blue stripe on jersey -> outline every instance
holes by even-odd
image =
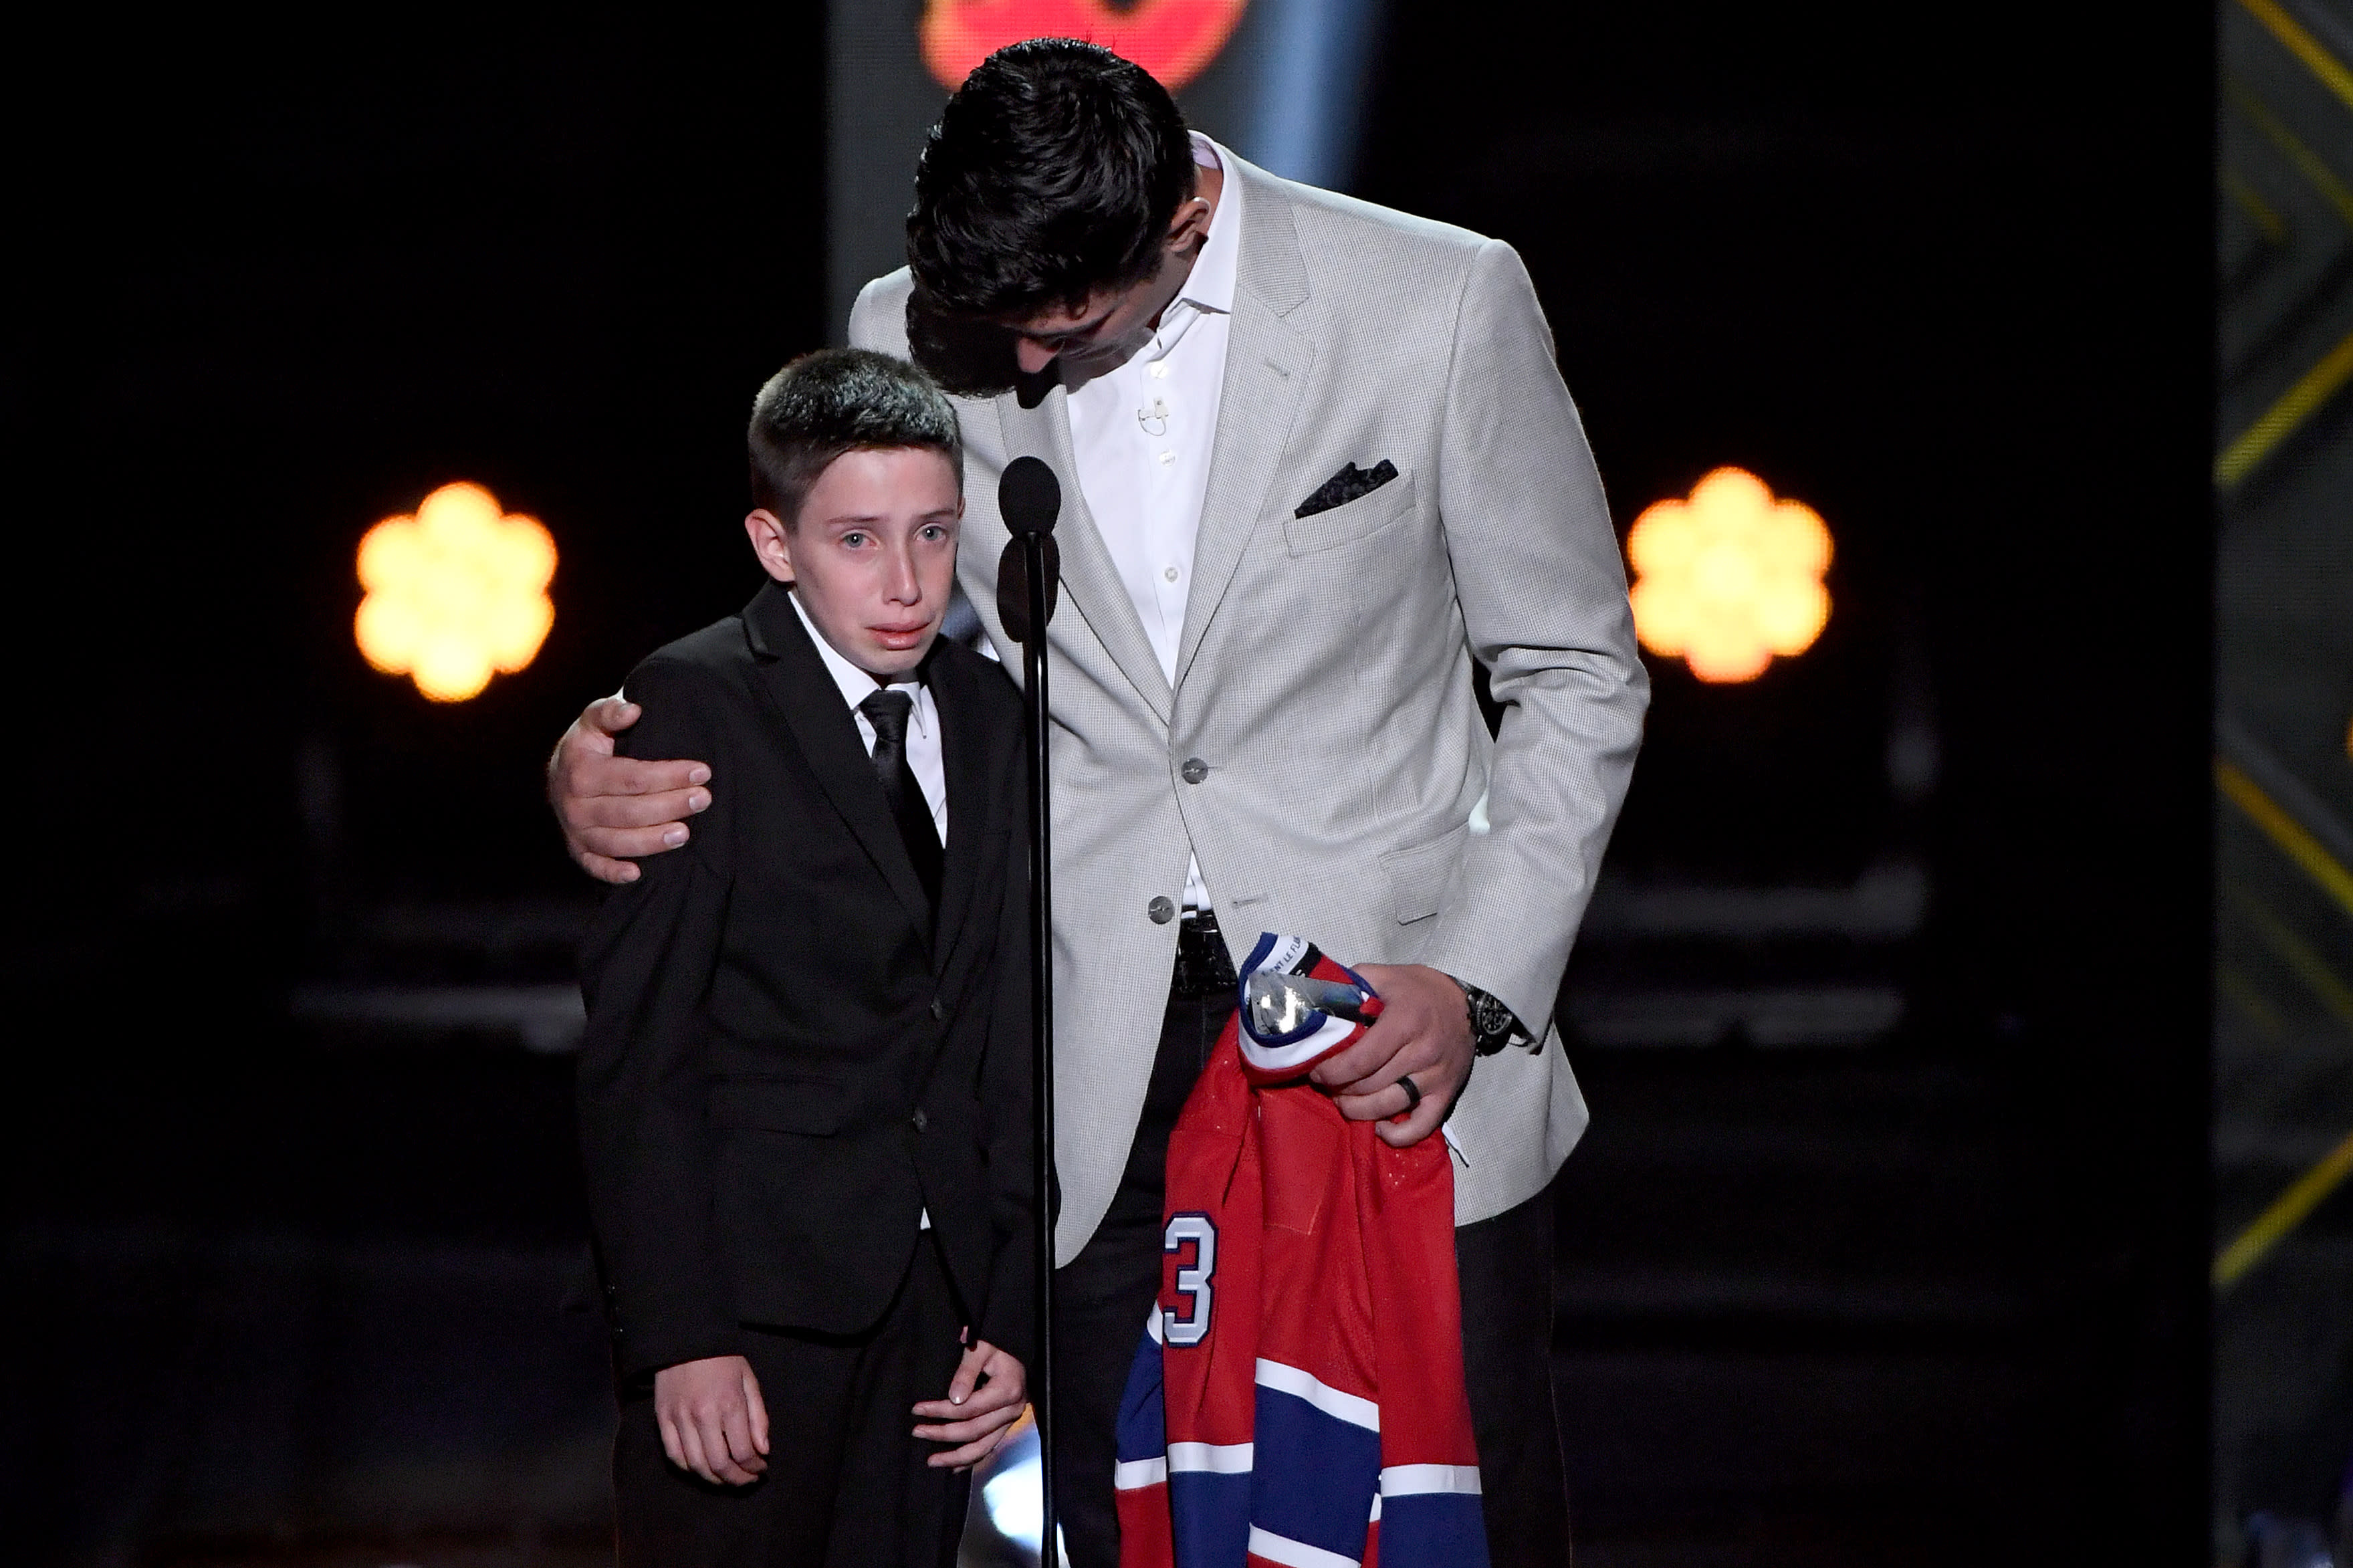
[[[1303,1399],[1261,1384],[1255,1388],[1255,1490],[1251,1521],[1275,1534],[1359,1561],[1364,1554],[1367,1527],[1380,1468],[1380,1435],[1329,1415]]]
[[[1440,1491],[1383,1498],[1378,1555],[1383,1568],[1482,1568],[1489,1561],[1479,1494]]]
[[[1116,1458],[1123,1462],[1156,1458],[1166,1454],[1166,1433],[1162,1349],[1147,1330],[1140,1335],[1139,1350],[1132,1365],[1119,1410],[1116,1430]]]
[[[1168,1499],[1176,1563],[1183,1568],[1192,1565],[1240,1564],[1246,1556],[1250,1531],[1253,1477],[1249,1471],[1229,1474],[1190,1470],[1171,1472],[1168,1482]]]

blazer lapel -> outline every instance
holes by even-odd
[[[1262,514],[1294,421],[1303,405],[1314,356],[1312,340],[1284,319],[1308,297],[1305,271],[1287,198],[1280,184],[1237,157],[1235,174],[1245,189],[1239,277],[1208,479],[1195,549],[1194,576],[1176,663],[1177,685],[1183,685],[1207,629]]]
[[[927,677],[941,725],[944,768],[950,810],[950,828],[945,847],[939,916],[934,945],[935,972],[944,973],[955,948],[961,941],[965,918],[976,887],[990,820],[984,795],[983,754],[976,719],[979,700],[965,672],[948,658],[934,657]]]
[[[765,690],[782,714],[806,762],[833,805],[928,940],[933,929],[932,913],[858,731],[835,683],[780,584],[765,585],[743,614],[748,640],[761,660],[756,668]]]
[[[1000,418],[1007,462],[1022,454],[1043,457],[1062,482],[1063,512],[1054,532],[1060,552],[1061,580],[1068,607],[1075,607],[1107,653],[1164,723],[1167,722],[1173,705],[1171,689],[1080,486],[1069,419],[1067,390],[1058,384],[1028,407],[1018,393],[995,398]]]

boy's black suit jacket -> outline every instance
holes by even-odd
[[[926,1208],[975,1333],[1027,1361],[1034,1341],[1025,760],[1019,698],[1002,670],[944,638],[924,669],[941,719],[949,821],[937,930],[850,712],[783,588],[768,584],[743,613],[659,649],[631,673],[625,690],[645,716],[622,740],[634,755],[707,759],[714,798],[682,850],[645,859],[638,880],[610,891],[583,948],[587,1026],[577,1071],[587,1193],[620,1375],[631,1379],[683,1361],[738,1352],[744,1323],[854,1335],[880,1322],[907,1269]]]

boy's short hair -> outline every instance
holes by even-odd
[[[767,381],[755,397],[747,434],[750,488],[754,505],[773,512],[787,528],[797,528],[800,509],[825,469],[842,454],[854,449],[923,448],[937,451],[948,459],[961,489],[963,475],[960,431],[955,409],[937,385],[917,367],[889,355],[860,349],[827,349],[797,357]]]
[[[1195,163],[1185,120],[1165,88],[1142,68],[1094,43],[1044,37],[1009,45],[984,59],[950,99],[921,156],[906,247],[913,280],[928,307],[948,315],[1008,319],[1082,305],[1097,289],[1125,288],[1153,270],[1177,208],[1194,188]]]

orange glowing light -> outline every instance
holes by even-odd
[[[515,673],[530,664],[553,625],[554,606],[545,591],[556,566],[556,550],[548,531],[534,518],[503,515],[495,497],[479,485],[455,482],[427,496],[415,515],[390,517],[371,527],[359,546],[356,573],[366,595],[354,618],[354,636],[370,665],[387,674],[408,675],[423,696],[450,703],[474,697],[497,673]]]
[[[1830,599],[1821,579],[1831,559],[1831,536],[1818,513],[1799,501],[1777,499],[1759,479],[1741,468],[1727,467],[1712,471],[1694,487],[1688,499],[1660,501],[1643,510],[1628,534],[1627,552],[1637,576],[1630,594],[1638,637],[1653,654],[1683,658],[1695,677],[1712,682],[1742,682],[1760,676],[1774,657],[1793,657],[1811,645],[1829,618]]]
[[[919,32],[923,57],[934,78],[953,91],[986,57],[1008,44],[1038,37],[1071,37],[1097,43],[1143,68],[1171,90],[1181,89],[1210,63],[1229,39],[1245,10],[1248,0],[1144,0],[1119,9],[1103,0],[928,0]]]

